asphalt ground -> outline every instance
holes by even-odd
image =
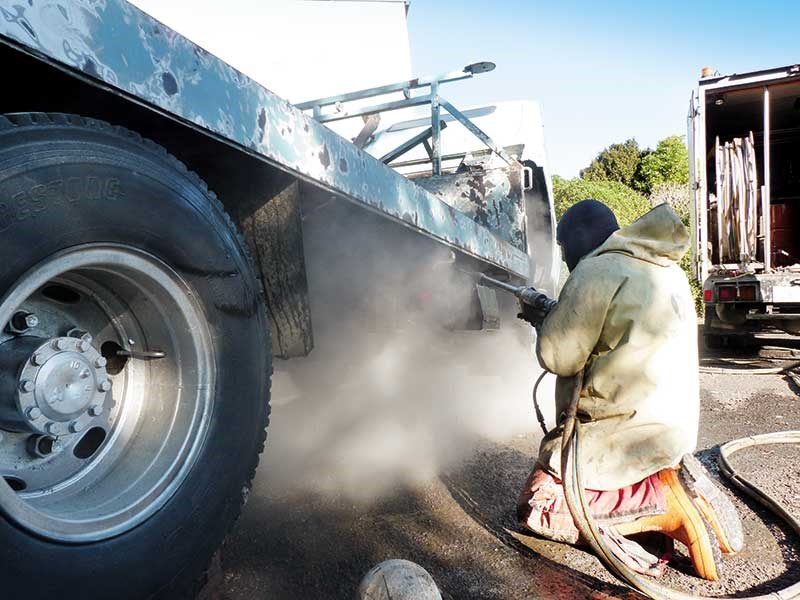
[[[293,487],[273,474],[281,470],[268,445],[247,506],[213,566],[203,597],[229,600],[318,598],[323,599],[353,598],[361,577],[376,563],[391,558],[407,558],[427,568],[447,599],[628,598],[639,597],[619,586],[592,555],[585,551],[519,533],[514,518],[515,499],[534,461],[540,437],[533,433],[497,442],[475,436],[467,457],[427,480],[397,486],[367,501],[356,501],[349,495]],[[793,381],[781,375],[739,374],[701,374],[702,411],[697,456],[715,474],[719,443],[752,434],[800,428],[800,397]],[[730,594],[742,597],[774,591],[800,579],[800,543],[774,517],[750,501],[743,499],[722,483],[723,488],[732,497],[742,519],[745,532],[745,547],[740,554],[725,558],[724,580],[710,584],[695,577],[684,549],[679,546],[661,583],[686,591],[712,595]],[[735,457],[735,468],[781,500],[800,517],[800,448],[772,446],[744,451]],[[284,413],[299,409],[291,405],[275,409],[273,426],[279,426]]]

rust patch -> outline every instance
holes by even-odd
[[[267,122],[266,110],[263,106],[259,112],[258,119],[258,126],[260,133],[260,139],[263,140],[265,135],[266,122]]]
[[[163,72],[161,76],[162,82],[162,86],[166,94],[170,96],[177,94],[178,90],[178,84],[175,78],[171,73],[167,72]]]
[[[87,58],[82,68],[84,72],[94,77],[100,77],[96,66],[93,60]]]
[[[322,149],[319,155],[320,162],[326,170],[331,164],[331,160],[327,145],[323,145]]]

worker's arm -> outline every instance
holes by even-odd
[[[544,320],[538,330],[537,353],[541,365],[550,372],[566,377],[577,374],[584,366],[595,349],[604,325],[607,313],[617,292],[625,280],[614,272],[607,257],[594,257],[581,262],[569,277],[563,288],[556,306]]]

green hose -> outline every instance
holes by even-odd
[[[562,436],[561,459],[561,474],[568,508],[581,535],[609,571],[634,590],[656,600],[708,600],[730,598],[698,596],[674,590],[657,583],[652,579],[634,572],[618,559],[606,545],[594,521],[585,498],[580,455],[581,423],[576,417],[583,381],[583,371],[573,378],[570,404],[567,412]],[[748,437],[728,442],[720,447],[719,470],[738,489],[755,500],[780,517],[800,536],[800,524],[780,503],[739,474],[730,466],[729,457],[742,449],[767,444],[800,443],[800,431],[786,431]],[[753,600],[800,600],[800,581],[790,586],[770,594],[747,597]]]

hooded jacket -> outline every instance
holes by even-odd
[[[597,490],[612,490],[631,485],[664,468],[677,465],[683,454],[692,452],[696,445],[699,416],[699,391],[696,314],[687,278],[677,263],[689,247],[689,234],[670,206],[661,204],[627,227],[614,232],[602,245],[582,259],[567,279],[556,306],[540,327],[536,349],[541,365],[559,376],[556,385],[556,413],[560,426],[543,438],[538,462],[559,476],[562,420],[569,403],[570,378],[584,368],[584,380],[578,412],[583,423],[581,452],[585,487]]]

